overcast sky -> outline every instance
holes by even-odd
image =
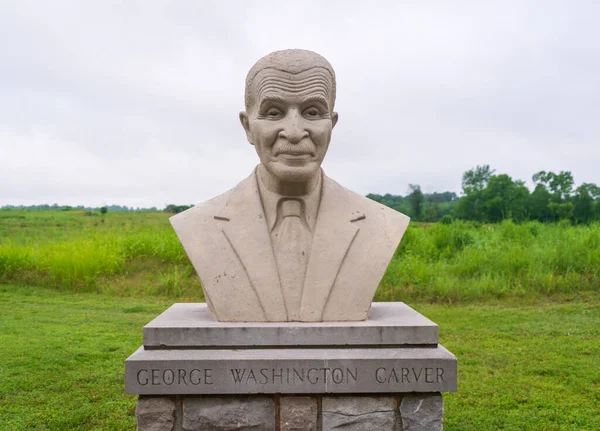
[[[301,48],[314,50],[328,58],[337,72],[339,119],[324,166],[326,174],[358,193],[405,194],[409,183],[420,184],[425,191],[459,191],[462,172],[479,164],[489,164],[498,171],[528,181],[537,170],[571,170],[577,183],[600,181],[600,2],[591,0],[539,1],[332,1],[310,2],[102,0],[90,1],[0,0],[0,204],[38,204],[162,206],[168,203],[199,203],[232,187],[249,174],[258,161],[254,148],[247,143],[237,115],[243,109],[244,75],[258,58],[276,49]]]

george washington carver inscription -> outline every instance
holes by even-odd
[[[216,322],[205,304],[175,304],[147,325],[144,330],[144,345],[126,361],[126,392],[140,394],[236,394],[259,393],[367,393],[440,392],[457,390],[457,359],[438,343],[438,326],[404,303],[373,303],[369,319],[363,322],[295,323],[286,322],[264,323]]]
[[[258,369],[250,368],[230,368],[224,377],[239,385],[293,385],[307,382],[311,384],[325,383],[342,384],[357,383],[359,372],[358,368],[330,368],[277,368],[262,368]],[[168,368],[163,370],[157,369],[140,369],[137,374],[137,382],[140,386],[175,385],[210,385],[214,383],[212,369],[172,369]],[[379,384],[423,382],[428,383],[445,383],[444,376],[444,369],[439,367],[399,368],[393,368],[379,367],[372,373],[374,378]]]
[[[130,393],[147,394],[235,394],[258,393],[363,393],[439,392],[456,390],[456,361],[453,355],[441,346],[425,348],[315,349],[293,349],[187,350],[138,350],[127,362],[126,390]]]

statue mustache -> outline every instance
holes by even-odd
[[[299,142],[294,144],[286,139],[280,139],[276,142],[274,150],[274,155],[276,156],[280,154],[299,155],[315,155],[314,146],[310,139],[305,138]]]

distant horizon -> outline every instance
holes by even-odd
[[[38,207],[49,207],[48,210],[64,210],[69,208],[73,210],[81,210],[92,211],[99,210],[104,207],[106,207],[110,210],[112,208],[122,208],[123,212],[128,211],[141,211],[146,210],[151,211],[155,210],[157,211],[166,209],[169,204],[162,207],[136,207],[124,205],[104,205],[96,206],[74,205],[63,205],[54,203],[52,204],[17,205],[13,205],[9,204],[0,206],[0,210],[22,209],[27,210],[46,210],[46,208],[35,208]]]
[[[155,208],[158,210],[166,208],[169,205],[196,205],[205,201],[201,201],[184,203],[180,202],[169,202],[164,204],[144,205],[124,203],[114,203],[108,204],[104,203],[87,205],[82,203],[74,205],[66,204],[60,204],[56,201],[51,204],[47,202],[21,203],[0,203],[0,209],[8,209],[11,207],[30,207],[43,206],[47,205],[61,208],[66,207],[78,207],[84,209],[92,208],[93,209],[98,209],[104,206],[111,207],[122,207],[148,209]],[[458,198],[464,196],[463,190],[458,191],[448,190],[443,191],[437,190],[428,190],[422,188],[423,193],[426,195],[449,193],[455,193]],[[397,193],[385,192],[383,193],[369,192],[363,196],[374,195],[384,196],[387,195],[405,197],[409,195],[408,190],[404,193]],[[516,181],[522,181],[531,193],[535,188],[535,184],[530,178],[536,173],[532,173],[527,181],[519,178],[512,178]],[[579,186],[583,184],[590,184],[590,182],[580,182],[576,181],[577,177],[570,171],[559,170],[554,172],[568,172],[573,174],[575,181],[573,191]],[[491,166],[494,175],[501,175],[506,174],[495,169]],[[222,193],[228,191],[223,189]],[[408,183],[413,184],[420,186],[420,184]],[[207,200],[215,196],[210,196]],[[476,165],[479,166],[486,166],[484,165]]]

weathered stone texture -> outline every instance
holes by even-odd
[[[352,431],[376,430],[381,431],[394,431],[395,427],[395,402],[393,397],[369,397],[359,396],[357,397],[350,396],[346,397],[324,397],[322,403],[322,427],[323,431],[335,430]]]
[[[144,327],[144,346],[162,349],[167,348],[228,348],[255,347],[321,346],[328,348],[334,346],[346,346],[403,345],[437,345],[439,340],[438,335],[438,325],[402,302],[372,302],[367,321],[359,321],[304,323],[274,322],[267,326],[250,326],[245,322],[216,322],[206,303],[175,303]]]
[[[284,397],[280,399],[280,431],[317,431],[317,426],[318,412],[317,399],[314,397]]]
[[[403,431],[442,431],[443,427],[443,418],[444,414],[443,399],[440,393],[436,394],[408,394],[403,397],[399,407],[403,427]]]
[[[140,396],[136,407],[137,427],[137,431],[172,431],[175,423],[175,411],[176,407],[173,398],[166,397]]]
[[[269,397],[258,397],[239,398],[217,397],[191,397],[183,400],[183,416],[182,427],[184,431],[276,431],[276,409],[274,400]]]

